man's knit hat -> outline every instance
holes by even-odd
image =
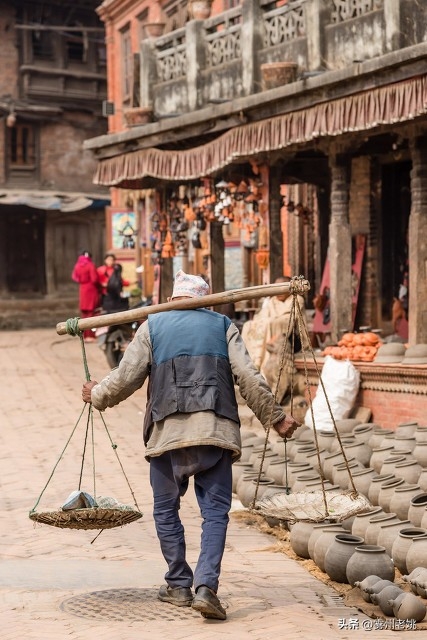
[[[179,270],[175,277],[172,295],[172,299],[183,296],[194,298],[202,297],[208,294],[210,290],[209,286],[203,278],[198,276],[187,274],[181,270]]]

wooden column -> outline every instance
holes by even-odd
[[[280,194],[281,171],[279,167],[273,167],[270,169],[269,182],[269,231],[270,253],[270,282],[274,282],[277,277],[283,276],[283,238],[281,226],[281,214],[282,198]]]
[[[411,194],[412,198],[411,210],[409,222],[409,236],[408,240],[409,248],[409,342],[412,345],[420,343],[427,343],[427,139],[415,139],[412,148]]]
[[[222,224],[217,222],[212,222],[209,224],[210,230],[210,258],[209,275],[211,290],[212,293],[216,293],[225,290],[225,274],[224,257],[225,245],[223,235]]]
[[[339,339],[342,331],[352,330],[352,303],[351,284],[352,256],[351,229],[349,221],[349,196],[350,172],[348,158],[341,156],[332,156],[330,160],[331,176],[331,218],[329,228],[330,295],[331,323],[332,323],[331,334],[334,341]]]

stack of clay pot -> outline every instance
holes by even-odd
[[[379,607],[385,616],[393,616],[401,620],[412,620],[416,622],[420,622],[425,618],[427,611],[426,606],[422,599],[414,593],[403,590],[391,580],[383,579],[379,576],[374,574],[370,574],[361,581],[356,581],[355,586],[359,588],[363,599],[367,602],[371,602]]]

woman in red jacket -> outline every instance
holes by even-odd
[[[97,271],[89,252],[85,250],[81,252],[75,265],[72,272],[72,279],[79,284],[79,306],[82,318],[94,316],[96,310],[99,306],[100,298],[99,284]],[[91,342],[95,341],[92,331],[89,329],[83,332],[85,342]]]

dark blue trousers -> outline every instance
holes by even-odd
[[[232,451],[210,446],[194,446],[170,451],[150,459],[150,480],[153,492],[154,502],[153,515],[162,553],[168,565],[168,570],[165,576],[167,584],[172,587],[187,587],[205,585],[217,592],[219,577],[224,550],[232,496]],[[194,574],[186,560],[186,547],[184,529],[179,516],[180,500],[186,493],[190,476],[194,476],[195,493],[202,516],[201,548]]]

